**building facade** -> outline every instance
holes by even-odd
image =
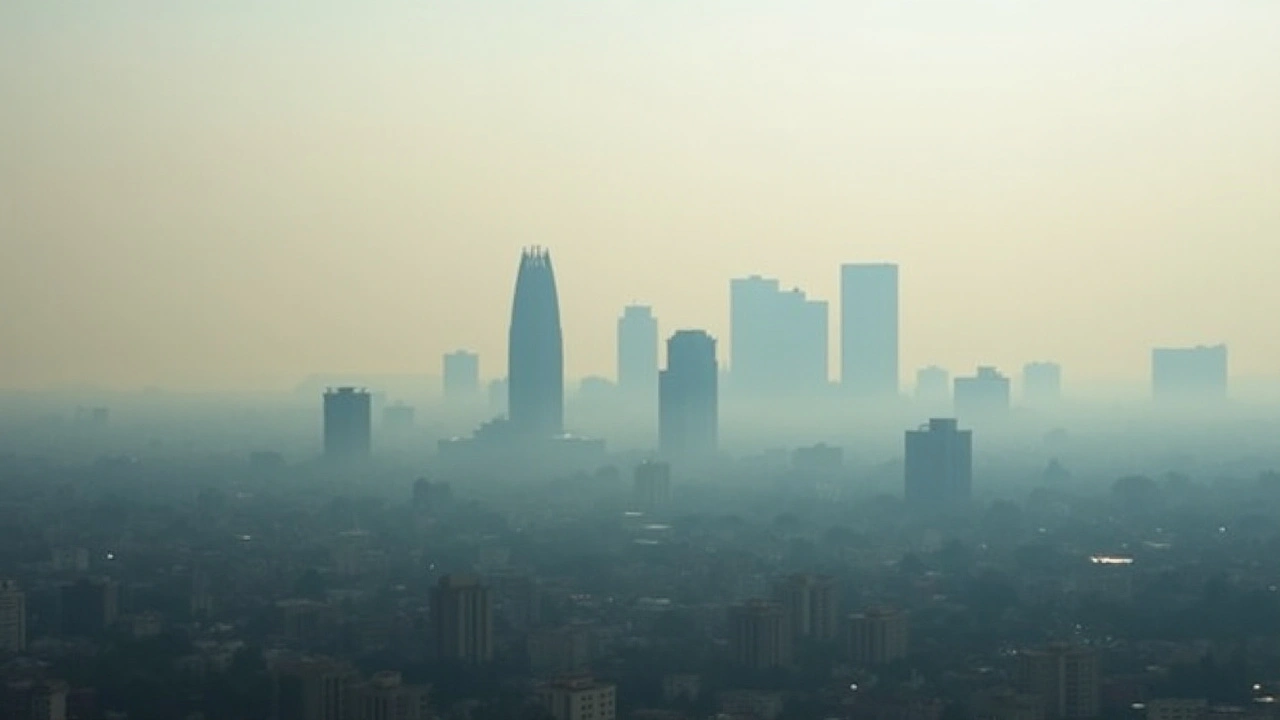
[[[323,449],[325,457],[334,460],[356,460],[370,458],[372,451],[372,401],[369,391],[352,387],[340,387],[326,390],[323,400]]]
[[[897,398],[899,391],[899,270],[896,264],[846,264],[841,269],[841,384],[845,390],[861,399],[878,400]]]
[[[617,384],[620,393],[630,402],[652,402],[656,399],[658,379],[659,345],[658,324],[650,306],[632,305],[624,308],[622,316],[617,320]]]
[[[512,428],[519,435],[538,438],[547,438],[562,435],[564,430],[564,375],[563,344],[557,290],[550,255],[544,248],[530,248],[522,253],[516,283],[508,341],[508,412]]]
[[[1009,379],[994,367],[988,366],[979,366],[973,376],[957,377],[954,381],[953,401],[956,415],[964,419],[997,419],[1006,416],[1010,408],[1011,396]]]
[[[1038,696],[1042,700],[1046,720],[1071,720],[1097,717],[1099,708],[1098,658],[1096,652],[1089,648],[1071,645],[1052,645],[1042,649],[1024,650],[1018,655],[1017,682],[1022,691]]]
[[[802,574],[795,574],[775,583],[774,598],[782,607],[792,638],[797,639],[802,638],[819,642],[827,642],[839,636],[839,616],[838,599],[834,579],[829,576]]]
[[[828,382],[828,307],[826,302],[811,300],[799,289],[783,290],[776,279],[753,276],[730,280],[730,377],[732,393],[743,398],[769,399],[813,396],[825,390]]]
[[[719,420],[718,367],[716,357],[716,342],[708,333],[698,330],[683,330],[674,334],[667,342],[667,367],[661,372],[659,380],[659,440],[661,452],[668,458],[691,459],[704,459],[714,455],[718,446]]]
[[[733,660],[736,666],[744,669],[757,671],[789,667],[792,663],[792,642],[790,630],[784,610],[779,603],[762,600],[753,600],[731,608],[729,614],[730,647]]]
[[[972,431],[959,429],[956,419],[936,419],[917,430],[907,432],[905,436],[904,494],[907,507],[919,510],[942,510],[961,507],[968,502],[972,491]]]
[[[0,579],[0,655],[20,654],[25,652],[27,644],[26,613],[25,595],[13,580]]]
[[[475,575],[448,575],[441,578],[432,592],[430,611],[437,652],[440,659],[470,665],[488,664],[493,658],[493,620],[494,608],[492,590]]]
[[[908,618],[905,612],[891,608],[874,608],[863,612],[850,615],[848,619],[848,657],[856,666],[871,667],[889,664],[906,658],[909,647],[909,629]]]
[[[478,354],[462,349],[443,355],[442,364],[442,387],[445,400],[451,403],[472,403],[479,397],[480,387],[480,360]]]
[[[1152,397],[1158,402],[1192,402],[1221,401],[1227,399],[1229,377],[1227,345],[1221,344],[1213,346],[1201,346],[1185,348],[1159,348],[1152,350],[1151,363]]]

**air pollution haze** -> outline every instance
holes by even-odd
[[[367,3],[288,0],[0,0],[0,720],[1275,720],[1280,712],[1280,360],[1280,3],[1275,0],[381,0]]]
[[[730,367],[728,279],[762,273],[838,307],[840,264],[888,261],[901,265],[902,373],[930,364],[959,369],[1051,358],[1069,368],[1073,382],[1145,382],[1150,346],[1227,342],[1235,375],[1272,377],[1280,363],[1280,335],[1269,331],[1280,295],[1273,271],[1280,248],[1280,99],[1279,4],[1264,1],[900,2],[499,2],[495,0],[357,3],[8,0],[0,8],[0,361],[0,386],[19,390],[85,384],[110,389],[279,390],[312,373],[437,373],[441,354],[462,347],[479,352],[485,378],[505,377],[507,325],[519,247],[538,243],[553,249],[558,274],[568,376],[613,375],[614,320],[634,300],[653,307],[663,334],[700,327],[721,339],[721,362]],[[832,314],[830,367],[838,380],[838,322]]]

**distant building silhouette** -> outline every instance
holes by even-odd
[[[971,495],[972,477],[972,431],[959,430],[955,419],[931,419],[927,425],[917,430],[907,432],[905,436],[905,466],[904,470],[905,500],[909,507],[928,510],[945,509],[962,506],[967,503]]]
[[[683,330],[674,334],[667,342],[667,368],[660,373],[659,400],[659,435],[661,452],[669,458],[704,458],[716,453],[718,442],[718,378],[716,354],[716,341],[703,330]]]
[[[0,655],[22,654],[27,648],[26,608],[25,595],[14,581],[7,579],[0,579]]]
[[[340,460],[363,459],[370,457],[372,446],[371,413],[371,396],[366,390],[350,387],[341,387],[327,390],[324,395],[323,412],[324,417],[323,436],[323,449],[326,457]]]
[[[432,716],[429,706],[430,686],[404,684],[400,671],[383,671],[375,674],[366,682],[356,684],[351,687],[349,719],[354,720],[429,720]]]
[[[629,400],[643,399],[652,402],[657,393],[659,352],[658,323],[649,306],[632,305],[626,307],[617,322],[617,383],[619,391]]]
[[[1098,656],[1092,648],[1062,644],[1055,644],[1042,649],[1024,650],[1018,654],[1016,677],[1018,689],[1042,699],[1045,720],[1072,720],[1098,717],[1099,707]]]
[[[846,264],[841,269],[841,382],[843,387],[858,397],[870,399],[895,399],[900,391],[899,372],[899,270],[896,264]]]
[[[478,354],[463,349],[443,355],[443,366],[442,379],[444,399],[448,402],[456,404],[475,402],[480,393],[480,371]]]
[[[908,617],[904,612],[890,608],[872,608],[863,612],[850,615],[848,619],[848,656],[856,667],[874,667],[889,664],[906,658],[909,646],[909,632]]]
[[[1225,400],[1228,395],[1228,349],[1225,343],[1213,346],[1201,346],[1186,348],[1157,348],[1152,350],[1151,361],[1152,397],[1159,402],[1216,401]]]
[[[1033,407],[1051,407],[1060,403],[1062,398],[1062,369],[1059,364],[1051,362],[1033,362],[1025,365],[1023,369],[1023,399],[1026,404]]]
[[[536,704],[550,720],[613,720],[617,719],[616,694],[616,686],[610,683],[595,681],[591,677],[584,675],[558,679],[540,686],[535,691]]]
[[[957,377],[954,381],[953,401],[956,415],[963,419],[986,419],[1002,417],[1009,412],[1011,391],[1009,379],[992,366],[979,366],[974,376],[964,377]]]
[[[564,429],[564,385],[563,344],[557,290],[550,255],[544,248],[529,248],[522,253],[515,289],[509,334],[508,389],[508,412],[513,431],[522,436],[540,438],[560,436]]]
[[[730,608],[729,615],[731,655],[736,666],[748,670],[767,670],[791,666],[793,649],[790,631],[782,606],[777,603],[763,600],[753,600]]]
[[[838,600],[833,577],[822,575],[796,574],[777,582],[774,588],[774,599],[782,606],[792,638],[806,638],[821,642],[833,640],[839,636],[839,613]]]
[[[272,717],[281,720],[346,720],[353,701],[352,691],[359,681],[359,673],[352,664],[325,657],[301,657],[282,660],[272,668]]]
[[[383,427],[391,431],[402,432],[410,430],[415,426],[416,414],[414,407],[401,403],[397,403],[383,408],[382,417]]]
[[[439,580],[432,593],[430,610],[437,651],[441,659],[471,665],[486,664],[492,660],[494,636],[493,618],[494,608],[492,591],[475,575],[446,575]]]
[[[491,380],[488,385],[488,408],[490,413],[495,416],[505,416],[508,411],[508,382],[506,378]]]
[[[753,276],[730,280],[730,321],[731,389],[735,395],[747,397],[776,397],[813,396],[825,390],[828,382],[828,303],[808,299],[799,288],[784,292],[776,279]]]
[[[666,505],[670,499],[670,480],[671,470],[669,464],[661,462],[643,462],[635,468],[633,486],[633,503],[637,510],[652,511],[658,509]]]
[[[951,380],[949,372],[944,368],[934,365],[917,370],[916,378],[915,398],[918,404],[934,407],[940,407],[949,406],[951,402]]]

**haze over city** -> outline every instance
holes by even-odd
[[[386,0],[369,4],[258,0],[7,0],[0,16],[0,720],[1280,720],[1280,283],[1280,4],[1272,0],[843,0],[535,0]]]
[[[1280,342],[1267,328],[1280,293],[1274,281],[1280,68],[1274,52],[1280,7],[1268,2],[694,3],[469,2],[351,4],[134,2],[94,4],[17,0],[0,7],[1,114],[0,305],[11,309],[0,318],[0,386],[17,389],[86,384],[110,389],[279,390],[312,373],[437,373],[440,354],[462,346],[481,353],[485,377],[503,377],[514,257],[527,244],[552,247],[559,273],[568,376],[612,375],[614,317],[631,300],[653,305],[664,333],[694,326],[728,338],[728,279],[758,272],[836,304],[840,263],[886,261],[902,265],[902,371],[934,363],[957,369],[1053,358],[1080,384],[1111,379],[1142,385],[1151,346],[1227,342],[1240,377],[1275,376]]]

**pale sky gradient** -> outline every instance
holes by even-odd
[[[1069,378],[1144,377],[1151,345],[1227,341],[1236,374],[1277,374],[1280,359],[1280,3],[1275,0],[334,0],[4,0],[0,10],[0,388],[75,383],[200,389],[289,386],[309,372],[438,372],[441,353],[461,346],[479,350],[486,377],[504,373],[506,329],[520,246],[548,245],[558,274],[570,376],[613,373],[614,319],[629,300],[654,304],[664,335],[680,327],[706,327],[727,343],[728,279],[750,273],[770,274],[838,306],[838,265],[852,260],[901,262],[904,381],[928,362],[963,370],[985,361],[1014,372],[1027,359],[1059,359]]]

